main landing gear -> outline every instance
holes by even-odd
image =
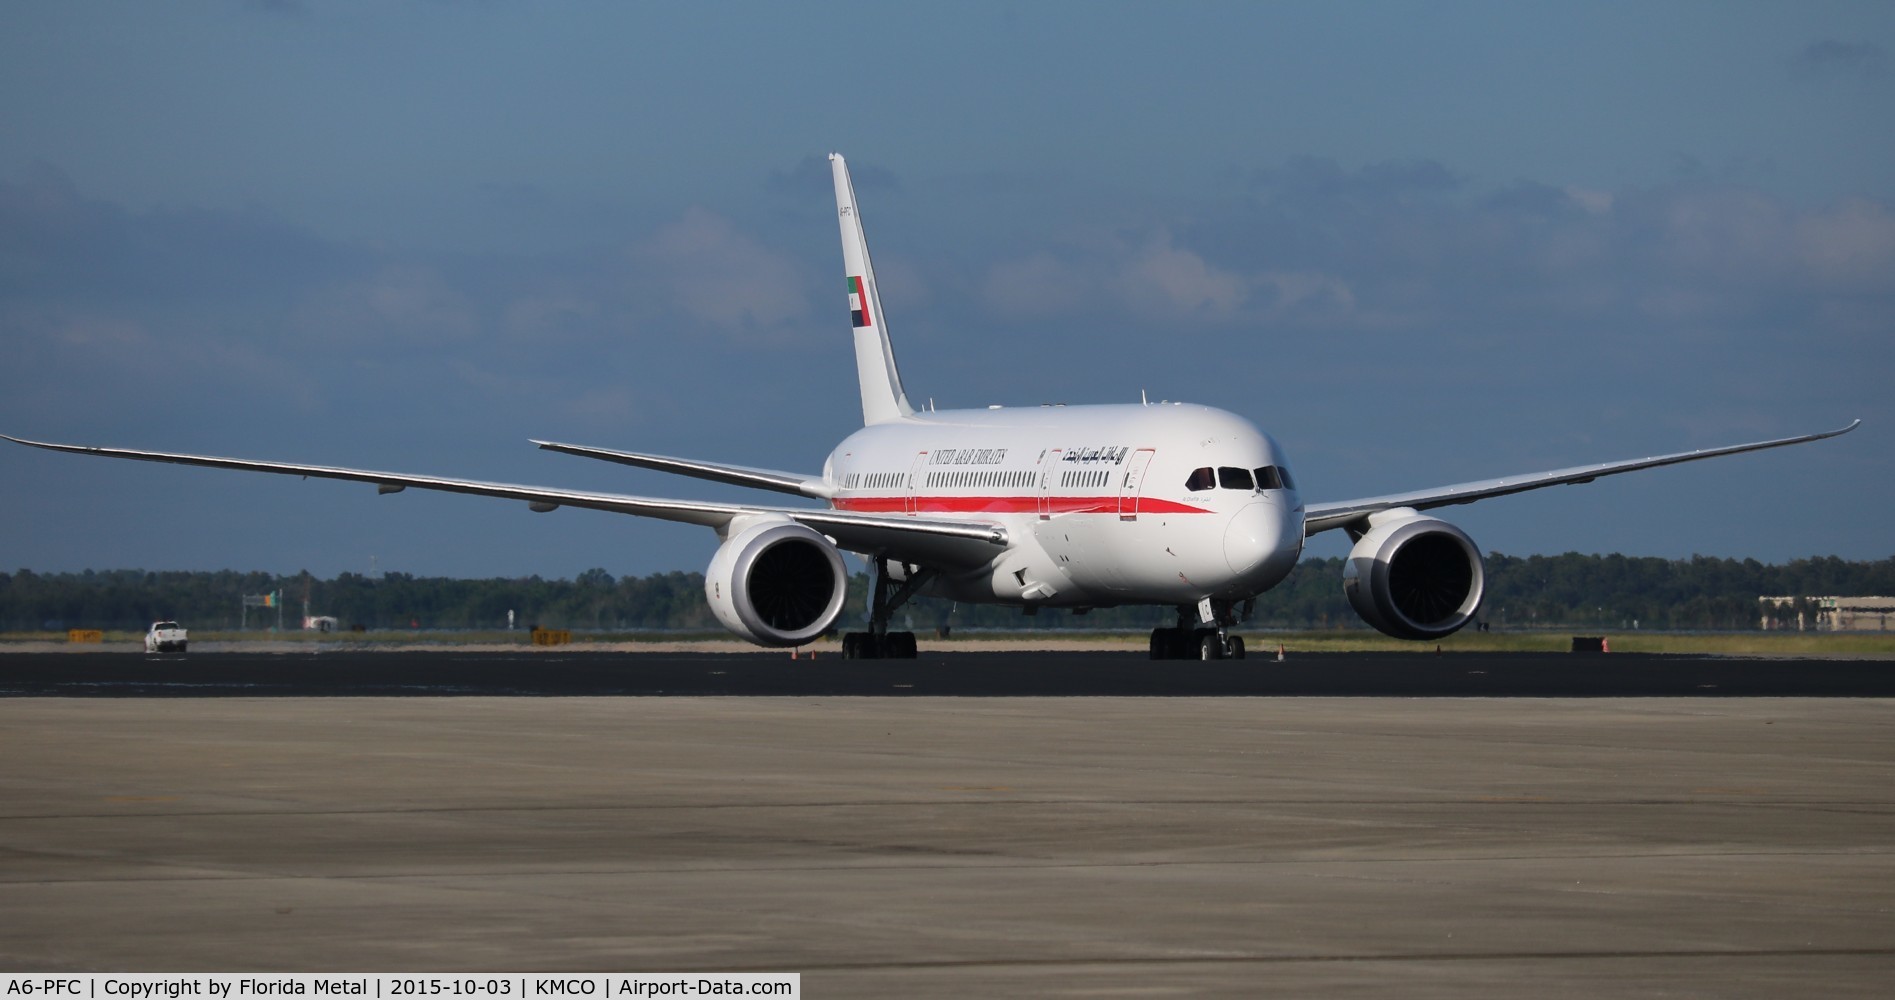
[[[857,632],[845,633],[842,640],[842,655],[844,659],[914,659],[917,655],[917,642],[913,632],[887,632],[879,636],[869,632]]]
[[[910,599],[934,576],[935,570],[908,568],[906,579],[899,583],[892,580],[886,560],[877,559],[872,562],[872,585],[869,632],[845,632],[842,642],[843,659],[914,659],[918,655],[915,633],[889,631],[888,626],[893,612]]]
[[[1231,601],[1209,601],[1197,606],[1186,605],[1178,607],[1178,626],[1153,628],[1150,638],[1150,658],[1154,660],[1203,660],[1242,659],[1246,656],[1243,637],[1228,634],[1227,628],[1240,620]]]

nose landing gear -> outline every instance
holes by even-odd
[[[1209,601],[1210,621],[1206,622],[1202,613],[1205,606],[1182,605],[1178,609],[1178,626],[1153,628],[1150,638],[1150,658],[1154,660],[1203,660],[1242,659],[1246,656],[1243,637],[1229,634],[1228,627],[1237,624],[1240,619],[1235,603],[1228,601]]]

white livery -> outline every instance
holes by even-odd
[[[1307,502],[1281,446],[1242,417],[1209,407],[1171,403],[917,411],[902,386],[847,164],[831,156],[864,427],[835,446],[818,474],[798,474],[543,441],[544,449],[793,495],[805,503],[789,506],[696,502],[333,467],[13,440],[36,447],[105,456],[366,482],[389,494],[411,487],[515,499],[537,511],[581,507],[704,525],[722,540],[706,571],[706,600],[731,632],[762,646],[801,646],[831,630],[843,610],[847,575],[840,552],[863,555],[874,575],[868,631],[844,636],[845,656],[913,657],[914,636],[888,630],[893,611],[917,593],[1036,609],[1158,605],[1176,609],[1176,625],[1153,630],[1153,658],[1242,657],[1242,639],[1231,634],[1254,601],[1293,570],[1308,535],[1339,528],[1354,538],[1342,585],[1365,621],[1391,636],[1420,640],[1447,636],[1475,618],[1484,589],[1481,552],[1463,531],[1425,512],[1435,508],[1663,465],[1813,441],[1845,433],[1857,424],[1822,433],[1349,500]]]

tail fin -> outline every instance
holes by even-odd
[[[854,343],[865,426],[897,420],[914,412],[905,395],[891,346],[851,180],[845,160],[839,153],[830,153],[854,334]]]

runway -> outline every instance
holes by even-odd
[[[469,652],[446,649],[431,652],[203,653],[152,655],[138,653],[0,654],[0,696],[245,697],[280,696],[923,696],[1002,697],[1039,696],[1199,697],[1254,696],[1437,697],[1787,696],[1895,697],[1895,661],[1859,659],[1783,659],[1624,654],[1367,653],[1294,655],[1280,662],[1268,655],[1239,661],[1150,661],[1143,653],[1049,652],[925,653],[915,660],[790,659],[787,653],[619,653],[563,651]]]
[[[1312,660],[1350,683],[1350,697],[1113,696],[1141,666],[1186,675],[1204,665],[1054,658],[1037,671],[1003,655],[987,666],[921,662],[880,674],[882,683],[943,684],[964,673],[959,693],[814,693],[824,665],[773,657],[675,657],[673,666],[522,655],[467,684],[468,666],[374,680],[395,661],[232,657],[242,676],[275,666],[283,681],[242,697],[197,654],[161,665],[103,654],[0,660],[10,689],[57,669],[100,685],[81,698],[45,687],[0,702],[0,966],[10,970],[229,971],[800,971],[807,997],[1092,996],[1883,996],[1895,970],[1895,720],[1890,701],[1864,697],[1394,697],[1397,673],[1449,677],[1449,663]],[[655,698],[659,684],[622,678],[666,671],[726,678],[724,691]],[[1614,656],[1522,661],[1499,672],[1580,677],[1620,662]],[[1093,677],[1058,696],[997,696],[992,677],[1024,670],[1023,685]],[[139,669],[169,697],[132,697],[118,670]],[[491,697],[499,677],[545,697]],[[1647,664],[1676,685],[1699,666]],[[589,697],[551,696],[554,683],[587,689]],[[1707,675],[1726,685],[1749,675],[1735,668]],[[1874,662],[1830,676],[1867,676]]]

